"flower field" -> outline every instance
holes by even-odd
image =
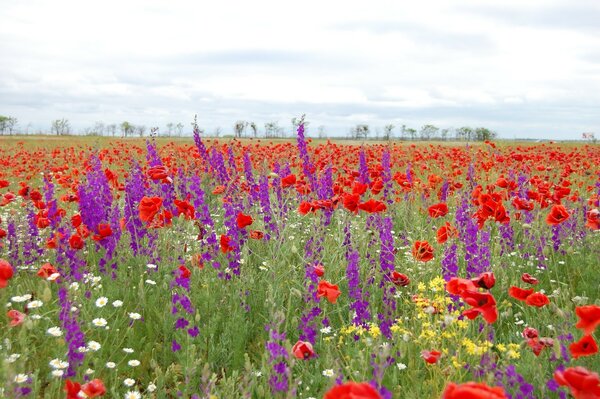
[[[114,398],[600,398],[600,357],[597,344],[600,318],[600,147],[580,144],[468,144],[311,142],[300,124],[296,141],[210,140],[196,132],[193,140],[101,140],[90,138],[39,140],[0,139],[0,304],[0,397],[59,398],[105,397]]]

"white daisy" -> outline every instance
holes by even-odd
[[[52,327],[47,330],[47,332],[48,334],[55,337],[59,337],[62,336],[62,332],[60,328],[58,327]]]
[[[124,385],[128,386],[129,387],[133,386],[134,384],[135,386],[135,380],[131,378],[128,378],[124,380]]]
[[[102,308],[102,307],[106,306],[108,302],[108,298],[106,297],[101,297],[97,299],[95,303],[96,307]]]
[[[138,360],[133,359],[133,360],[128,361],[128,365],[132,367],[136,367],[140,365],[140,361]]]
[[[106,365],[106,367],[110,369],[114,369],[116,366],[117,365],[113,362],[107,362]]]
[[[114,302],[113,300],[112,306],[116,308],[119,307],[121,307],[123,304],[124,303],[120,300],[115,300]]]
[[[125,395],[125,399],[139,399],[141,398],[141,394],[139,392],[135,391],[128,391]]]
[[[97,318],[93,320],[92,319],[92,323],[97,327],[104,327],[107,325],[107,321],[103,318]]]
[[[28,377],[26,374],[17,374],[14,379],[14,382],[18,384],[19,384],[23,383],[27,381]]]

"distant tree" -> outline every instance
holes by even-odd
[[[265,137],[268,138],[278,137],[282,130],[278,123],[278,121],[273,121],[265,123]]]
[[[134,127],[134,129],[137,133],[140,136],[138,137],[143,137],[144,134],[147,128],[143,125],[138,125]]]
[[[234,125],[234,131],[235,137],[241,138],[245,131],[248,123],[247,122],[242,120],[238,120]]]
[[[0,134],[4,135],[4,134],[7,129],[7,123],[9,118],[8,116],[0,115]]]
[[[482,141],[491,140],[495,138],[497,134],[493,131],[487,128],[483,127],[479,127],[475,129],[475,139],[479,141]]]
[[[445,141],[448,139],[448,134],[449,136],[450,129],[446,128],[445,128],[441,130],[441,138],[444,142]]]
[[[157,137],[159,134],[159,127],[151,127],[150,130],[150,137],[153,138]]]
[[[100,135],[100,136],[104,135],[105,128],[105,124],[103,122],[99,121],[96,121],[92,129],[92,133],[96,135]]]
[[[353,138],[357,140],[362,138],[362,139],[366,140],[370,132],[370,127],[366,124],[358,124],[351,130],[352,136]]]
[[[166,124],[168,137],[172,137],[171,136],[174,130],[175,124],[171,122],[170,122]]]
[[[117,125],[114,123],[106,125],[106,129],[107,133],[112,135],[112,137],[114,137],[116,133],[117,129]]]
[[[15,129],[18,122],[18,119],[14,117],[8,117],[0,116],[0,129],[3,135],[6,130],[10,136],[11,135],[12,135]]]
[[[123,137],[128,137],[129,134],[133,133],[134,127],[134,125],[133,125],[127,121],[125,121],[120,124],[120,129]]]
[[[417,130],[413,128],[407,128],[406,131],[411,140],[415,140],[417,136]]]
[[[58,119],[53,121],[51,127],[51,129],[52,133],[56,133],[56,135],[61,135],[70,134],[71,130],[70,124],[68,120],[64,118],[60,119]]]
[[[422,126],[419,133],[421,138],[421,140],[430,140],[436,137],[437,134],[439,130],[439,128],[433,125],[429,124]]]
[[[317,130],[318,130],[318,138],[322,139],[326,137],[325,130],[325,126],[321,125],[320,125]]]
[[[252,132],[253,137],[256,138],[258,133],[258,129],[256,124],[255,122],[251,122],[250,121],[249,126]]]
[[[220,137],[220,136],[222,132],[222,131],[221,127],[216,127],[214,130],[214,134],[213,132],[214,137]]]
[[[392,138],[394,127],[395,129],[395,125],[391,124],[387,124],[386,126],[385,124],[384,130],[383,139],[388,141]]]
[[[184,126],[180,121],[175,127],[177,131],[177,135],[180,136],[182,136]]]

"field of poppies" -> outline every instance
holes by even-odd
[[[568,144],[468,144],[311,142],[300,124],[295,141],[209,140],[196,131],[193,140],[61,138],[0,138],[0,304],[0,397],[57,398],[464,398],[600,398],[600,358],[597,345],[600,316],[600,146]]]

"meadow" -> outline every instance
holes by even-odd
[[[443,398],[600,398],[600,362],[596,340],[600,318],[600,146],[590,144],[346,142],[306,139],[301,124],[294,141],[204,139],[197,130],[191,139],[0,138],[0,302],[5,307],[0,318],[0,396],[38,398]]]

